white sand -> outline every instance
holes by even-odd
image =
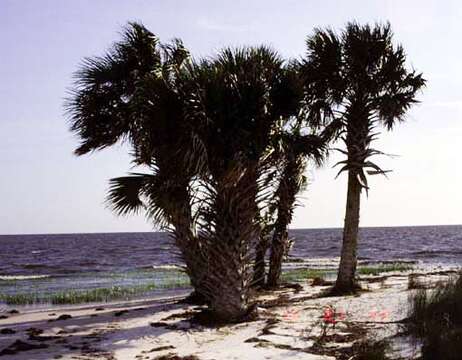
[[[257,321],[211,328],[192,324],[189,320],[191,314],[200,311],[195,307],[176,303],[172,300],[153,300],[105,305],[105,310],[97,311],[94,306],[85,306],[35,311],[9,315],[8,319],[0,319],[0,329],[9,328],[15,330],[16,334],[0,334],[0,351],[18,339],[33,344],[47,343],[48,348],[20,352],[15,355],[6,355],[4,359],[121,359],[154,359],[162,355],[173,354],[180,356],[194,355],[203,360],[237,359],[241,360],[276,359],[334,359],[336,357],[319,354],[333,354],[332,349],[348,348],[362,337],[380,339],[396,335],[400,328],[398,322],[406,317],[409,292],[407,274],[387,273],[381,281],[362,281],[363,288],[370,289],[359,296],[341,297],[316,297],[325,287],[303,284],[303,290],[297,293],[292,289],[282,290],[259,297],[259,317]],[[318,351],[312,346],[320,339],[323,329],[322,315],[325,307],[329,305],[344,314],[334,328],[330,325]],[[417,357],[419,351],[401,340],[392,355],[404,355],[410,359]],[[430,274],[426,272],[421,276],[430,286],[438,281],[447,279],[448,275]],[[31,327],[44,330],[40,336],[51,338],[30,340],[26,330]],[[71,319],[48,322],[63,314],[70,314]],[[285,300],[285,304],[271,307],[270,300]],[[129,310],[119,316],[114,315],[120,310]]]

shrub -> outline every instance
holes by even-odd
[[[353,352],[354,356],[352,357],[356,360],[385,360],[390,359],[386,356],[386,352],[389,350],[389,346],[388,342],[384,341],[373,342],[369,340],[365,340],[355,344],[353,347]]]
[[[420,289],[415,294],[410,297],[410,315],[409,330],[418,338],[422,340],[422,359],[440,359],[451,360],[459,359],[462,352],[462,275],[455,279],[452,279],[446,283],[440,283],[434,290],[428,290]]]

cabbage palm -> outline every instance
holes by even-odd
[[[345,150],[340,150],[347,158],[339,163],[342,167],[339,174],[345,170],[348,174],[348,190],[341,257],[338,275],[334,290],[340,293],[348,293],[355,289],[355,276],[357,261],[357,248],[361,191],[369,189],[366,173],[379,174],[386,173],[369,158],[383,153],[371,147],[378,135],[380,126],[392,131],[396,124],[404,120],[408,110],[416,102],[416,93],[426,84],[421,74],[406,68],[405,64],[406,56],[402,47],[392,43],[392,32],[389,24],[372,26],[349,23],[340,35],[331,30],[317,30],[307,41],[308,53],[303,65],[306,90],[306,103],[309,118],[312,124],[330,123],[333,119],[338,122],[338,133],[345,145]]]
[[[71,128],[82,140],[75,154],[81,155],[110,146],[120,141],[126,141],[132,147],[133,163],[149,168],[148,174],[138,174],[112,179],[108,199],[116,213],[125,214],[146,210],[147,216],[157,224],[171,231],[196,290],[206,297],[215,315],[226,320],[237,320],[249,311],[250,259],[253,242],[259,236],[258,215],[265,186],[265,173],[268,169],[269,145],[272,134],[281,118],[290,116],[298,110],[298,103],[294,103],[283,70],[283,60],[273,51],[263,47],[234,50],[226,49],[214,58],[193,63],[180,41],[176,41],[171,45],[162,45],[155,36],[139,24],[131,24],[121,42],[116,43],[106,57],[87,59],[77,77],[76,88],[67,105],[71,119]]]
[[[256,249],[254,282],[260,287],[264,285],[265,269],[265,254],[269,243],[271,249],[268,279],[266,285],[270,287],[278,287],[280,280],[283,260],[287,254],[292,243],[288,236],[288,227],[291,222],[296,203],[297,195],[306,187],[306,178],[304,174],[308,163],[311,161],[320,166],[328,152],[327,145],[335,135],[336,123],[325,126],[313,125],[304,121],[306,119],[307,113],[303,106],[304,88],[302,78],[300,74],[301,67],[299,62],[292,60],[284,69],[284,81],[286,85],[286,99],[290,99],[292,107],[300,110],[282,119],[279,124],[278,131],[274,132],[272,139],[272,154],[270,162],[275,170],[269,173],[273,184],[269,199],[269,210],[265,218],[262,235]]]
[[[228,320],[241,318],[251,309],[249,288],[252,282],[251,255],[254,243],[260,236],[259,216],[267,185],[268,160],[271,156],[271,139],[279,124],[281,118],[287,118],[298,111],[298,103],[293,100],[284,70],[283,61],[275,51],[264,47],[225,50],[216,57],[198,64],[194,83],[198,84],[196,99],[188,111],[192,114],[207,154],[208,177],[204,179],[204,198],[207,205],[202,207],[199,215],[200,229],[199,235],[207,253],[207,289],[212,309],[217,316]]]
[[[180,41],[176,40],[167,45],[161,44],[157,37],[140,24],[132,23],[126,29],[120,42],[115,43],[105,56],[86,59],[77,74],[75,88],[66,105],[71,119],[71,130],[77,134],[81,142],[75,153],[81,155],[111,146],[120,141],[125,141],[130,145],[134,164],[149,168],[150,174],[137,174],[112,180],[108,199],[117,213],[124,214],[145,209],[149,218],[162,228],[168,228],[180,250],[193,286],[198,289],[203,271],[198,240],[193,231],[192,196],[189,186],[197,171],[191,164],[198,164],[190,158],[200,153],[194,150],[192,134],[183,112],[187,87],[182,75],[190,62],[188,53]]]
[[[288,253],[291,242],[289,241],[288,230],[289,224],[291,223],[296,204],[297,196],[307,186],[307,180],[305,173],[307,166],[309,160],[313,160],[317,165],[321,165],[327,150],[327,142],[321,135],[303,135],[298,125],[289,132],[283,133],[281,137],[281,156],[279,182],[274,197],[274,206],[277,213],[273,229],[270,258],[270,262],[267,285],[270,287],[277,287],[280,281],[283,259]]]

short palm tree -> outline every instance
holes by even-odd
[[[416,94],[426,84],[421,74],[406,69],[405,64],[406,56],[402,47],[393,45],[392,32],[389,24],[372,26],[349,23],[340,35],[330,30],[317,30],[307,41],[308,52],[303,65],[306,91],[306,106],[311,124],[327,123],[333,120],[339,122],[338,131],[347,149],[341,151],[346,157],[339,172],[348,171],[348,190],[341,257],[338,275],[334,290],[340,293],[352,292],[355,288],[355,276],[357,261],[357,248],[361,191],[369,189],[366,173],[386,173],[370,160],[371,156],[383,153],[370,147],[378,135],[378,127],[383,126],[388,130],[392,130],[396,124],[404,120],[407,111],[416,102]]]
[[[288,233],[288,228],[291,222],[296,205],[297,195],[307,186],[307,180],[305,173],[309,159],[318,165],[321,165],[327,152],[327,141],[320,135],[303,135],[299,126],[295,126],[289,131],[282,134],[281,139],[281,160],[279,164],[280,169],[278,186],[274,195],[274,204],[276,215],[273,230],[271,247],[269,273],[268,274],[267,286],[273,288],[279,286],[281,275],[283,260],[288,253],[290,243]]]
[[[335,122],[327,126],[313,125],[306,121],[307,112],[304,108],[304,92],[303,79],[300,75],[301,66],[298,61],[292,60],[284,68],[285,97],[292,103],[292,107],[298,110],[287,117],[282,118],[272,136],[271,155],[268,162],[272,165],[272,170],[267,173],[269,179],[273,184],[269,196],[269,205],[262,222],[263,226],[259,242],[256,249],[254,277],[255,285],[261,287],[266,286],[273,288],[279,285],[281,277],[282,263],[288,252],[292,243],[288,236],[288,227],[292,220],[294,210],[297,205],[297,196],[305,187],[307,182],[305,172],[308,163],[312,162],[319,167],[328,153],[328,145],[335,133],[336,129]],[[265,283],[265,254],[269,246],[271,251],[268,278]]]
[[[280,119],[289,117],[298,111],[298,104],[294,103],[284,73],[283,61],[277,53],[265,47],[226,49],[216,57],[199,64],[194,83],[198,83],[197,100],[192,104],[196,110],[190,108],[207,155],[208,176],[204,180],[204,199],[207,206],[203,206],[199,217],[201,242],[206,244],[208,274],[207,287],[212,309],[216,316],[230,320],[242,318],[251,308],[249,291],[252,281],[251,256],[255,241],[259,238],[261,229],[258,221],[265,189],[268,184],[265,180],[273,133],[277,130]]]
[[[111,180],[111,186],[108,199],[116,213],[125,214],[145,209],[150,220],[170,231],[184,261],[193,286],[198,290],[203,271],[198,240],[194,233],[192,206],[192,196],[190,184],[197,171],[197,161],[190,161],[195,154],[192,135],[183,111],[187,84],[183,74],[190,63],[189,54],[179,40],[167,45],[161,44],[157,37],[140,24],[132,23],[125,30],[122,41],[114,44],[106,56],[86,59],[76,77],[75,89],[66,105],[71,119],[71,130],[79,136],[81,143],[74,153],[81,155],[108,147],[120,141],[126,141],[131,146],[134,164],[149,168],[149,174],[136,174]]]

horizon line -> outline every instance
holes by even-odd
[[[0,234],[0,236],[19,236],[23,235],[25,236],[44,235],[74,235],[81,234],[79,235],[96,234],[135,234],[158,233],[167,233],[166,231],[156,230],[150,231],[106,231],[84,232],[73,232],[51,233],[12,233]],[[416,227],[433,227],[456,226],[462,226],[462,223],[458,224],[437,224],[415,225],[393,225],[363,226],[359,226],[360,229],[369,228],[393,228]],[[300,227],[294,228],[289,228],[289,230],[326,230],[343,229],[343,227],[337,227],[316,227],[304,228]]]

